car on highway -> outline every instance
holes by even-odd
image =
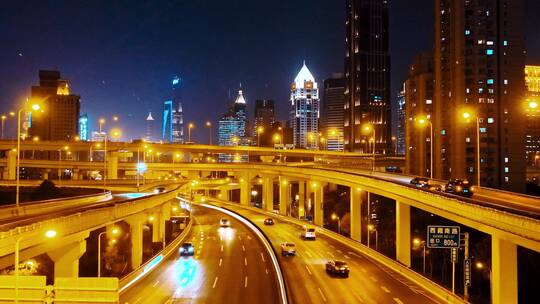
[[[296,247],[294,243],[289,242],[285,242],[281,244],[281,251],[283,256],[294,255],[296,254]]]
[[[467,197],[472,197],[474,192],[474,188],[470,183],[468,180],[456,179],[452,179],[445,185],[444,190],[445,192],[462,196]]]
[[[264,221],[264,225],[274,225],[274,222],[272,218],[266,218]]]
[[[429,184],[429,179],[424,177],[413,177],[415,178],[411,179],[410,184],[419,187],[423,187],[423,185],[428,184]]]
[[[194,255],[194,248],[193,244],[189,242],[184,242],[179,248],[179,252],[181,256],[187,256]]]
[[[349,275],[350,270],[346,262],[337,260],[331,260],[326,263],[326,272],[331,275],[338,275],[346,277],[350,276]]]
[[[229,220],[225,218],[221,218],[223,219],[220,219],[220,226],[223,227],[230,227],[231,225]]]
[[[154,192],[155,194],[162,193],[166,191],[166,188],[162,186],[158,187],[157,186],[154,190]]]
[[[307,226],[304,226],[304,228],[301,234],[301,238],[306,239],[314,240],[316,239],[316,235],[315,228]]]

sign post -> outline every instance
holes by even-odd
[[[459,246],[460,247],[460,226],[448,226],[432,225],[428,225],[427,234],[427,245],[429,248],[442,249],[451,249],[452,275],[452,293],[455,293],[455,265],[457,261],[458,251]]]

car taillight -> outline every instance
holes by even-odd
[[[470,188],[471,193],[473,191],[475,191],[475,187],[474,186]]]
[[[457,190],[458,192],[462,191],[462,187],[461,186],[457,186],[456,188],[456,192]]]

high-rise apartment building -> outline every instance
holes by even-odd
[[[435,81],[432,120],[436,136],[434,140],[435,174],[436,178],[466,178],[482,186],[514,191],[523,191],[525,183],[524,115],[522,107],[524,96],[524,77],[525,55],[523,20],[523,0],[506,1],[496,0],[467,0],[461,1],[435,0],[434,47],[434,77]],[[479,161],[480,169],[476,169]]]
[[[150,142],[152,142],[154,139],[154,123],[155,121],[153,117],[151,112],[149,112],[145,120],[145,128],[146,126],[145,134],[145,138],[144,136],[145,141]]]
[[[167,142],[176,143],[184,143],[183,118],[182,79],[177,76],[175,76],[172,81],[172,93],[170,99],[165,100],[164,105],[162,135],[162,139]]]
[[[433,103],[434,84],[433,79],[433,56],[429,53],[423,53],[416,56],[413,63],[410,67],[408,77],[404,84],[405,116],[405,148],[406,164],[405,166],[407,174],[413,175],[431,177],[431,139]],[[438,134],[433,137],[438,139]]]
[[[274,100],[262,99],[264,100],[256,100],[254,121],[253,122],[252,137],[254,140],[254,145],[265,146],[271,145],[271,129],[275,122],[275,115]]]
[[[525,68],[525,81],[527,88],[527,102],[525,106],[526,112],[526,150],[527,164],[530,165],[538,166],[540,162],[540,66],[527,65]]]
[[[391,123],[390,70],[388,0],[346,0],[347,13],[346,28],[346,47],[345,70],[346,85],[345,96],[345,115],[344,122],[345,146],[348,151],[361,151],[364,146],[362,142],[372,137],[372,133],[364,134],[364,127],[369,124],[375,129],[376,152],[385,152],[391,145]]]
[[[405,137],[406,115],[406,104],[405,87],[405,83],[402,90],[398,93],[397,100],[397,135],[395,139],[395,154],[400,155],[405,155]]]
[[[318,127],[319,121],[319,93],[318,84],[304,62],[302,67],[291,86],[289,121],[290,126],[293,130],[293,140],[296,148],[317,149],[319,141],[319,131]]]
[[[67,80],[61,79],[60,71],[53,71],[39,70],[40,86],[32,86],[31,91],[31,96],[32,100],[38,100],[43,103],[43,112],[36,115],[32,115],[28,121],[29,135],[38,137],[42,140],[73,140],[79,133],[80,101],[80,96],[71,94]]]
[[[88,115],[86,114],[84,114],[79,117],[79,137],[81,141],[87,141],[90,139],[89,136],[89,124]]]
[[[343,129],[344,121],[345,87],[345,79],[343,74],[338,73],[333,75],[332,77],[324,81],[324,87],[321,112],[321,131],[324,139],[323,142],[327,150],[336,151],[343,151],[344,147],[344,131]]]

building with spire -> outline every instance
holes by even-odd
[[[246,108],[246,101],[243,94],[243,90],[241,88],[233,105],[228,110],[226,114],[222,115],[218,123],[218,144],[221,146],[227,146],[248,145],[246,134],[246,121],[247,117]],[[235,157],[234,155],[220,154],[218,159],[222,162],[240,161],[247,160],[247,155]]]
[[[184,143],[183,120],[182,89],[182,79],[177,76],[175,76],[172,81],[172,93],[169,99],[165,100],[164,105],[162,133],[162,138],[165,142],[178,143]]]
[[[152,142],[153,141],[154,123],[154,119],[151,112],[149,112],[145,121],[146,130],[144,139],[148,142]]]
[[[304,60],[303,65],[291,86],[289,124],[293,131],[293,142],[296,148],[317,149],[319,140],[319,131],[318,127],[319,121],[319,92],[318,85],[314,77],[306,65]]]

